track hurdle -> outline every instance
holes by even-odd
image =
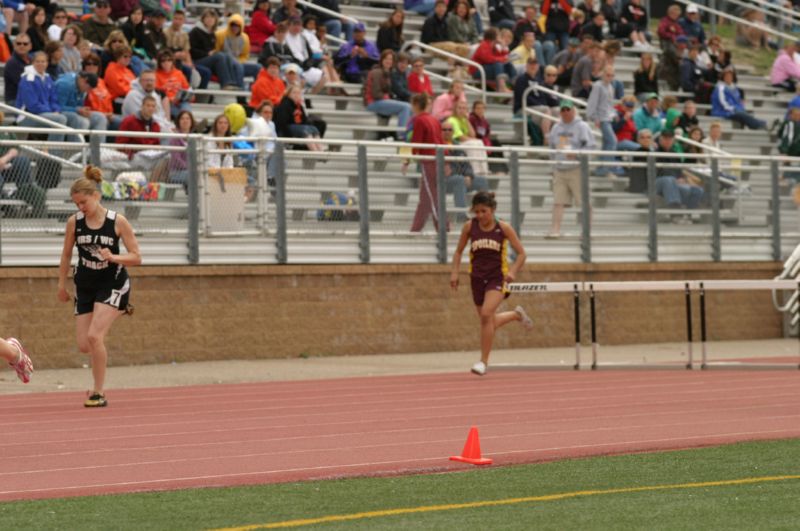
[[[764,363],[714,362],[708,360],[707,335],[707,312],[706,291],[741,290],[773,290],[773,296],[777,290],[794,290],[793,297],[797,297],[800,292],[800,281],[793,279],[781,280],[700,280],[678,281],[563,282],[551,283],[510,283],[509,290],[513,293],[539,293],[572,291],[574,298],[574,314],[576,353],[576,359],[573,369],[580,370],[580,292],[586,293],[589,298],[592,353],[591,370],[602,368],[655,369],[686,369],[691,370],[695,368],[693,353],[693,320],[691,304],[692,292],[698,292],[700,311],[701,346],[702,350],[700,368],[704,370],[713,368],[776,369],[800,369],[800,334],[798,334],[798,363]],[[683,291],[685,302],[687,349],[688,359],[685,364],[672,363],[668,364],[604,363],[599,363],[599,344],[597,334],[598,292],[620,292],[622,291]],[[568,368],[564,366],[542,365],[525,365],[524,367],[508,365],[504,368]],[[793,321],[800,321],[800,305],[796,306]]]
[[[554,282],[550,283],[509,283],[508,288],[511,293],[534,293],[538,294],[571,292],[573,296],[573,311],[575,346],[575,363],[571,365],[539,364],[492,364],[492,370],[518,370],[522,369],[539,370],[561,370],[566,369],[579,370],[581,359],[580,305],[580,294],[583,288],[582,282]]]

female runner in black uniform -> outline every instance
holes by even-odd
[[[517,306],[514,311],[496,313],[498,306],[508,295],[507,283],[512,282],[526,261],[526,254],[514,229],[505,222],[497,220],[495,216],[496,204],[493,193],[481,191],[475,194],[472,201],[472,211],[475,217],[465,223],[453,257],[450,283],[452,290],[457,290],[459,283],[459,272],[463,251],[470,240],[470,269],[472,296],[481,321],[481,360],[473,365],[471,372],[483,376],[486,372],[495,332],[499,328],[512,321],[521,321],[527,330],[532,328],[532,321],[521,306]],[[508,259],[508,246],[509,242],[518,256],[509,268]]]
[[[98,167],[87,166],[82,177],[73,182],[70,190],[72,199],[80,211],[68,218],[59,272],[58,299],[67,303],[70,299],[66,286],[74,245],[78,247],[78,262],[74,273],[76,326],[79,351],[90,354],[94,386],[84,404],[87,407],[103,407],[107,405],[104,390],[107,356],[104,340],[113,322],[121,315],[127,312],[130,292],[130,280],[125,266],[140,265],[141,259],[138,243],[130,223],[122,216],[100,205],[102,174]],[[128,251],[120,255],[120,239]]]

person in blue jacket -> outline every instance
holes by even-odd
[[[335,59],[335,64],[339,68],[344,80],[351,83],[363,83],[367,74],[372,67],[378,63],[380,54],[376,44],[366,39],[365,33],[366,29],[363,23],[358,23],[354,29],[353,40],[345,43],[340,47]]]
[[[717,117],[726,118],[739,123],[751,129],[766,129],[766,122],[757,118],[746,111],[740,90],[734,84],[734,73],[732,68],[725,68],[722,74],[722,80],[717,83],[713,91],[711,101],[712,106],[711,115]]]
[[[26,67],[20,79],[16,103],[16,107],[29,113],[34,114],[63,126],[68,126],[68,118],[61,111],[54,82],[46,72],[48,61],[47,55],[43,52],[37,52],[34,56],[32,64]],[[47,124],[30,117],[26,117],[18,124],[22,127],[56,128],[51,124]],[[49,141],[64,141],[64,134],[50,134]]]
[[[102,113],[91,109],[85,105],[85,99],[89,91],[97,87],[98,79],[96,74],[83,71],[78,73],[71,72],[62,75],[55,82],[58,102],[62,112],[80,129],[107,130],[109,125],[107,117]]]

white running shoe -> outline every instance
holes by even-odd
[[[29,383],[31,375],[33,371],[33,365],[28,353],[24,348],[18,339],[11,337],[5,340],[16,348],[18,349],[19,355],[17,362],[8,364],[14,368],[19,379],[24,383]]]
[[[477,375],[481,376],[485,375],[487,368],[486,364],[481,361],[479,361],[472,366],[471,371],[473,373]]]
[[[531,330],[533,327],[533,322],[531,318],[527,314],[522,306],[517,306],[514,311],[519,315],[521,319],[521,323],[526,330]]]

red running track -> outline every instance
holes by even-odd
[[[800,395],[797,391],[798,371],[602,371],[594,372],[496,372],[480,378],[467,374],[384,377],[111,391],[107,409],[89,410],[82,407],[82,394],[54,393],[0,397],[0,500],[26,499],[278,482],[350,476],[457,470],[472,466],[449,461],[448,456],[460,453],[470,426],[479,426],[483,452],[498,465],[597,455],[695,447],[747,440],[800,437]]]

